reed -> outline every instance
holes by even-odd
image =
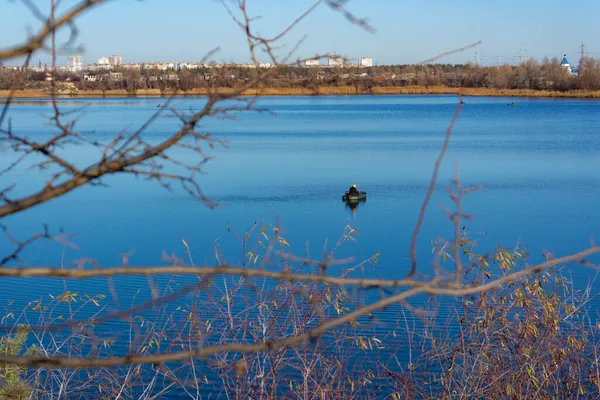
[[[259,88],[242,91],[241,95],[250,96],[322,96],[345,95],[460,95],[474,97],[521,97],[544,98],[567,98],[590,99],[600,98],[600,91],[594,90],[584,90],[556,91],[525,89],[462,88],[457,88],[441,86],[376,86],[367,90],[350,86],[320,86],[318,90],[301,87],[279,88]],[[208,89],[196,88],[186,91],[178,90],[138,89],[133,93],[123,89],[101,90],[80,90],[73,94],[56,96],[65,98],[76,97],[104,97],[108,98],[135,97],[143,98],[172,96],[183,97],[206,97],[210,94]],[[5,90],[0,90],[0,99],[8,98],[12,93],[12,98],[51,98],[51,93],[41,90],[33,90],[27,89],[12,92]],[[229,88],[220,88],[216,90],[221,93],[230,93],[235,89]]]

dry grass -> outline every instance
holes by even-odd
[[[368,94],[379,95],[451,94],[467,96],[531,97],[546,98],[600,98],[600,91],[573,90],[564,92],[554,91],[523,89],[462,88],[456,88],[441,86],[393,86],[373,87],[371,91],[351,86],[323,86],[318,88],[318,93],[309,88],[261,88],[244,91],[243,95],[277,96],[344,95]],[[179,90],[175,91],[171,90],[162,91],[158,89],[141,89],[136,91],[134,96],[131,92],[122,89],[110,90],[78,90],[77,94],[58,96],[63,97],[160,97],[173,95],[193,97],[198,96],[205,96],[209,94],[208,89],[198,88],[185,92]],[[50,98],[50,93],[42,90],[20,90],[13,93],[13,98]],[[0,90],[0,98],[9,98],[10,91]],[[231,92],[235,89],[227,88],[219,88],[218,92],[225,93]]]

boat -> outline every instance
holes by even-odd
[[[363,191],[360,191],[358,195],[351,195],[347,192],[342,196],[342,200],[348,202],[353,202],[357,201],[366,200],[367,193]]]

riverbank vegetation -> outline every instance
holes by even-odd
[[[256,88],[243,91],[240,95],[245,96],[332,96],[339,95],[343,96],[356,95],[446,95],[510,97],[559,98],[600,99],[600,91],[592,91],[574,90],[561,92],[557,91],[522,89],[456,88],[437,86],[375,87],[365,90],[348,87],[319,86],[318,93],[311,89],[305,88]],[[157,89],[139,89],[132,91],[118,89],[104,90],[77,90],[70,86],[65,86],[56,97],[61,98],[71,98],[75,97],[86,98],[116,98],[135,97],[139,98],[178,97],[208,97],[212,91],[207,89],[192,89],[187,91],[167,89],[163,90]],[[51,99],[50,91],[41,88],[36,90],[27,89],[18,91],[0,90],[0,104],[8,98],[19,99]],[[230,88],[215,88],[220,93],[229,93],[235,90]]]
[[[577,75],[561,67],[559,59],[544,59],[541,63],[533,59],[518,65],[491,66],[434,64],[369,67],[312,67],[286,66],[248,90],[245,94],[276,95],[340,95],[363,94],[461,94],[471,96],[516,96],[594,98],[600,97],[600,64],[595,58],[583,58]],[[213,90],[229,91],[240,87],[267,70],[259,68],[226,66],[218,68],[205,68],[174,70],[140,69],[120,68],[118,73],[106,71],[83,72],[75,74],[62,71],[52,75],[59,94],[87,96],[162,96],[174,94],[193,96],[206,96]],[[0,68],[0,91],[16,90],[14,97],[48,97],[52,86],[48,80],[48,73],[16,70]]]
[[[174,307],[165,301],[138,301],[132,305],[137,317],[116,322],[110,318],[111,332],[104,332],[101,326],[109,321],[101,313],[114,305],[110,295],[90,295],[69,290],[32,299],[24,311],[5,309],[3,320],[21,321],[16,333],[0,341],[1,354],[21,355],[28,335],[29,353],[62,359],[111,358],[129,352],[139,357],[164,358],[165,354],[194,353],[215,345],[225,349],[198,357],[183,357],[176,362],[72,368],[20,368],[6,365],[0,372],[7,380],[0,384],[0,393],[13,393],[14,399],[75,397],[80,398],[153,398],[151,394],[176,398],[201,398],[209,395],[239,399],[301,398],[305,399],[422,398],[587,398],[600,396],[599,328],[588,304],[594,295],[588,290],[575,290],[561,265],[515,278],[513,274],[525,271],[531,263],[525,249],[500,247],[484,256],[478,254],[466,234],[462,234],[460,257],[466,269],[464,278],[478,286],[506,278],[494,291],[423,303],[416,309],[405,303],[383,312],[376,310],[319,334],[313,333],[325,324],[347,316],[360,307],[356,297],[367,293],[322,282],[296,282],[226,276],[211,281],[201,280]],[[275,229],[257,225],[239,235],[233,231],[250,255],[239,263],[250,269],[258,268],[271,251],[260,242],[278,237],[276,248],[288,248]],[[164,282],[151,283],[157,299],[164,299],[191,284],[182,277],[174,276]],[[377,255],[360,263],[348,265],[338,279],[363,276],[362,270],[377,268]],[[278,258],[276,271],[293,271],[318,275],[319,266],[301,267],[286,257]],[[358,231],[348,226],[339,242],[327,256],[333,258],[337,250],[358,240]],[[440,253],[439,268],[454,268],[452,245]],[[259,346],[251,351],[236,352],[236,346]],[[193,260],[193,251],[184,245],[184,258]],[[296,341],[304,336],[307,344]]]

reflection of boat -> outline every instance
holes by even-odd
[[[347,209],[351,210],[352,214],[356,215],[359,204],[366,203],[366,196],[360,199],[354,200],[344,200]],[[353,197],[358,197],[356,196],[350,196]]]
[[[364,203],[366,202],[366,198],[363,198],[359,200],[345,200],[346,205],[353,209],[357,207],[358,205],[359,204]]]
[[[349,193],[347,192],[342,196],[342,200],[346,201],[347,202],[354,202],[364,200],[366,200],[367,193],[363,191],[362,191],[357,195],[349,195]]]

